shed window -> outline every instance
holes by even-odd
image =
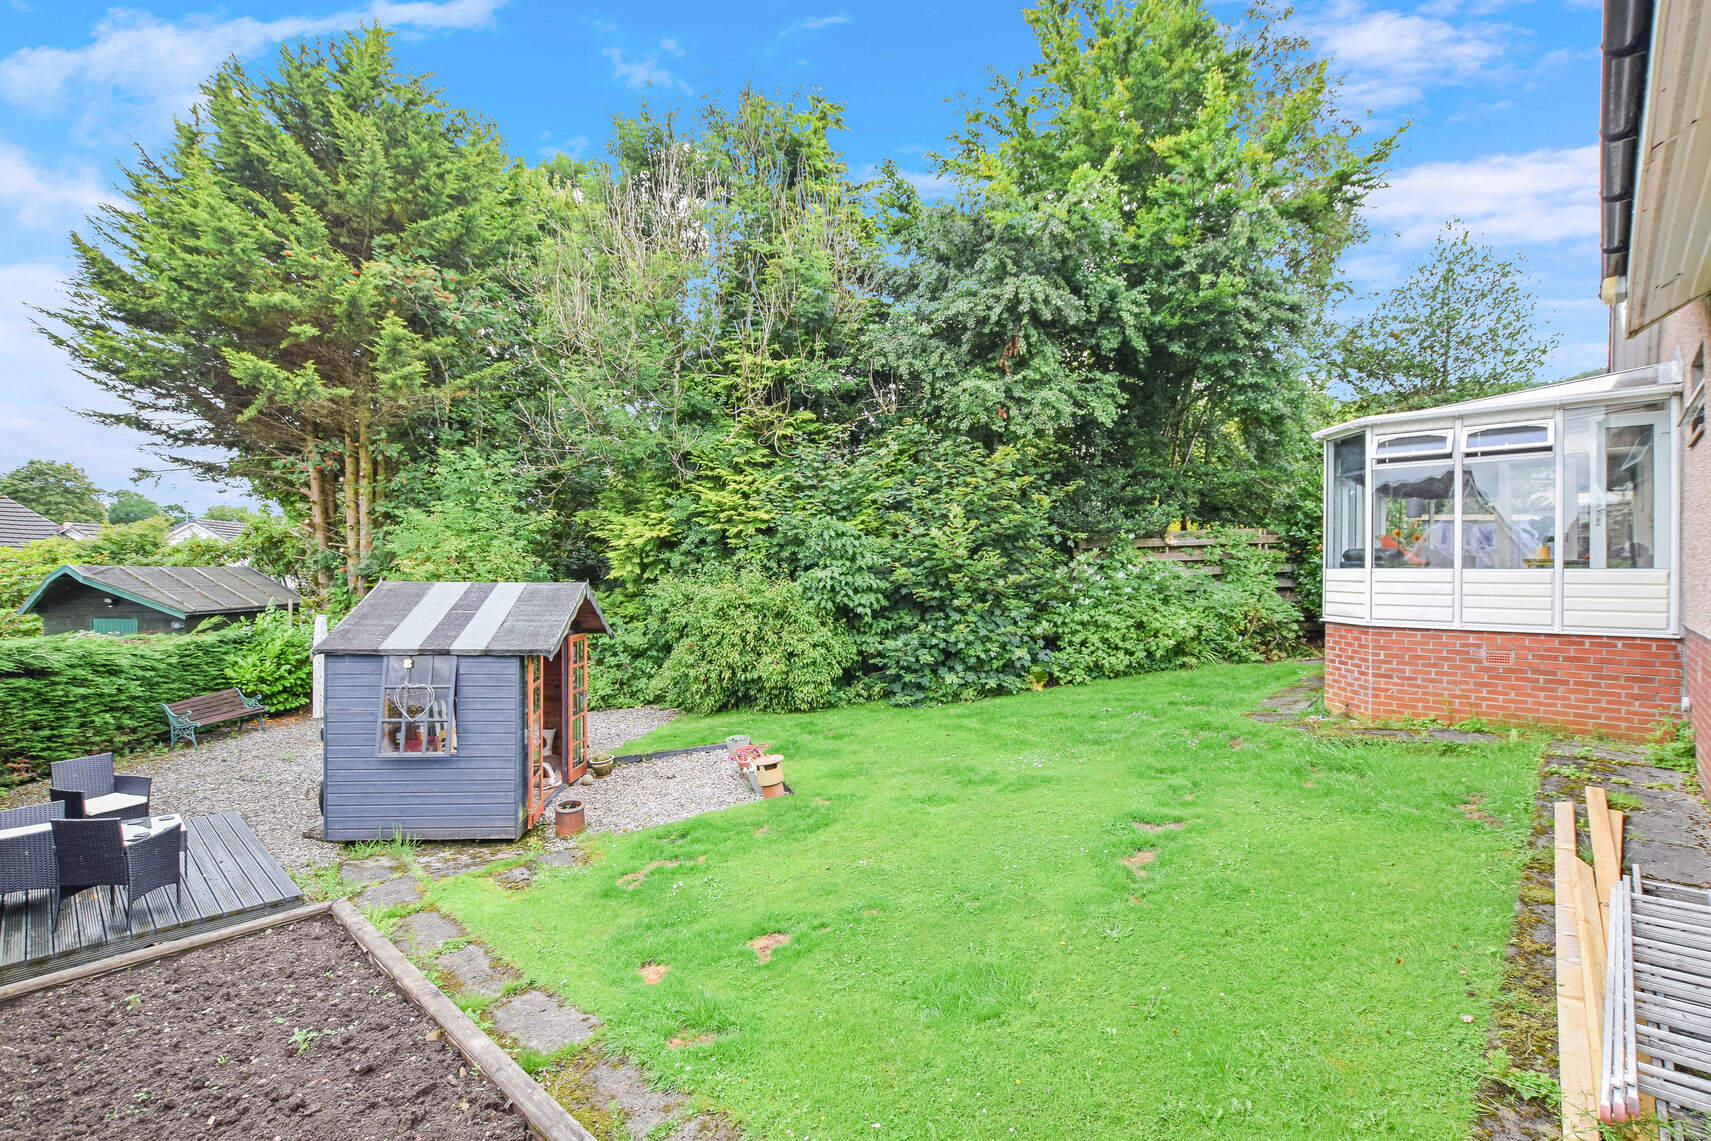
[[[455,699],[456,658],[447,654],[427,656],[394,656],[386,658],[379,732],[379,749],[382,754],[416,754],[447,755],[457,753]]]

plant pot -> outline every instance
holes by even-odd
[[[748,745],[752,743],[749,735],[735,734],[725,738],[725,745],[727,758],[731,757],[737,749]]]
[[[762,786],[761,791],[763,798],[768,799],[778,798],[787,795],[787,790],[781,779],[778,783]]]
[[[774,754],[761,757],[757,762],[756,770],[758,782],[763,791],[770,786],[783,784],[781,764],[782,756]]]
[[[589,767],[596,778],[607,778],[613,770],[615,761],[609,757],[603,759],[597,758],[589,761]]]
[[[555,834],[559,837],[565,838],[582,832],[586,827],[583,801],[575,800],[559,801],[555,806],[554,813]]]

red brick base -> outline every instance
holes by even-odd
[[[1371,719],[1434,718],[1453,723],[1474,717],[1491,723],[1532,725],[1636,740],[1646,738],[1663,721],[1679,714],[1683,681],[1682,646],[1676,639],[1369,627],[1326,623],[1326,703],[1333,710]],[[1711,645],[1702,639],[1703,669],[1711,675]],[[1711,729],[1711,695],[1708,691],[1706,721]]]
[[[1685,687],[1696,746],[1701,788],[1711,788],[1711,639],[1689,628],[1684,630],[1683,649]]]

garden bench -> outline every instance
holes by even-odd
[[[161,705],[168,719],[170,731],[169,750],[181,739],[188,739],[194,748],[197,744],[196,730],[231,721],[241,722],[250,718],[257,718],[259,727],[265,728],[265,716],[269,709],[258,700],[246,697],[236,687]]]

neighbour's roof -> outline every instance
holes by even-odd
[[[183,533],[198,529],[211,535],[220,541],[230,541],[240,536],[246,524],[238,521],[197,518],[174,527],[169,533],[169,538],[178,537]]]
[[[5,496],[0,496],[0,546],[20,547],[37,540],[54,537],[57,532],[58,524],[33,510]]]
[[[475,656],[552,656],[571,632],[610,632],[586,582],[513,583],[419,582],[385,581],[377,585],[316,647],[316,653],[375,654],[445,653]]]
[[[1533,415],[1559,407],[1616,401],[1631,402],[1660,398],[1681,390],[1678,366],[1673,362],[1530,387],[1512,392],[1414,411],[1365,416],[1314,432],[1315,440],[1347,435],[1370,426],[1380,427],[1462,416],[1499,415],[1510,412]]]
[[[211,567],[66,565],[50,574],[18,611],[28,614],[50,585],[65,577],[97,590],[107,592],[181,618],[213,614],[247,613],[265,609],[270,604],[283,607],[299,605],[301,599],[297,592],[248,566]]]
[[[59,526],[58,534],[62,537],[76,541],[80,541],[100,537],[102,530],[101,524],[78,521],[67,521]]]

